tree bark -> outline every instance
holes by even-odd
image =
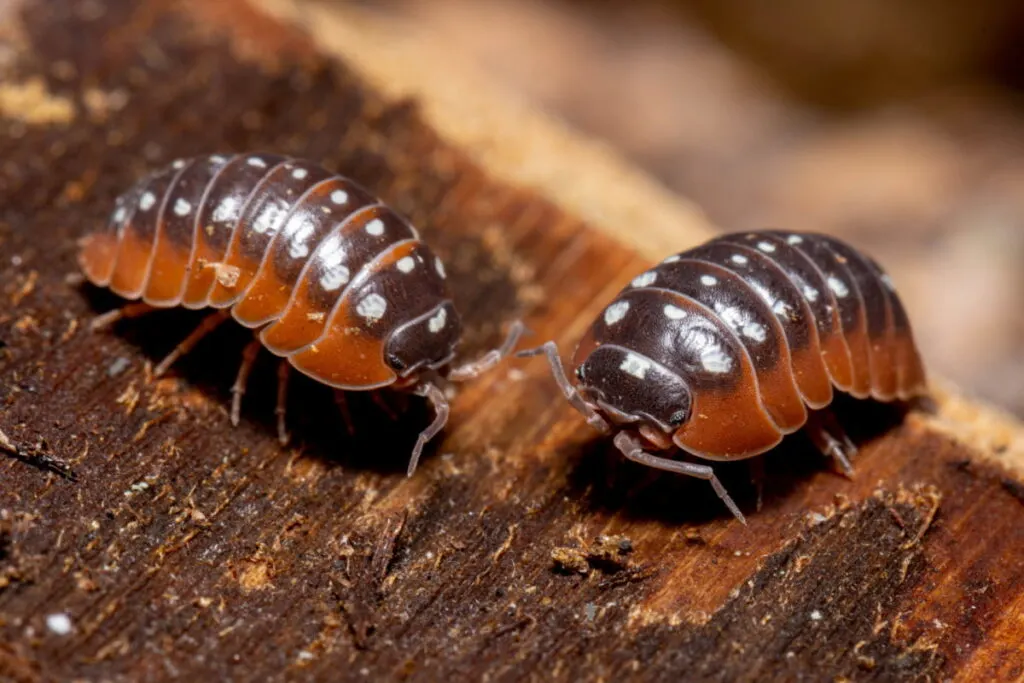
[[[0,2],[0,448],[0,679],[5,680],[750,680],[1019,680],[1024,674],[1024,428],[936,383],[934,400],[908,411],[843,400],[840,415],[861,447],[853,480],[841,477],[797,435],[766,456],[760,496],[744,463],[717,468],[751,522],[744,528],[730,517],[705,483],[663,475],[623,462],[564,402],[541,361],[514,360],[459,391],[449,427],[410,479],[404,461],[428,413],[414,398],[397,422],[359,395],[349,401],[359,429],[349,436],[325,387],[295,378],[290,406],[293,445],[282,449],[274,436],[274,369],[267,353],[256,368],[239,427],[231,427],[225,406],[246,332],[220,330],[159,381],[150,367],[197,323],[197,313],[169,310],[92,334],[88,319],[119,304],[117,298],[75,281],[75,239],[107,217],[114,198],[144,172],[177,157],[219,151],[269,150],[313,158],[365,184],[410,218],[445,260],[466,327],[465,358],[497,342],[507,321],[523,316],[538,342],[554,337],[566,355],[605,301],[653,260],[714,234],[696,211],[591,144],[500,93],[428,40],[394,32],[382,19],[324,4],[299,13],[282,3],[52,0],[36,3]],[[287,24],[288,13],[307,22],[305,30]]]

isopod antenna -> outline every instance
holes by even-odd
[[[512,323],[504,341],[500,347],[490,350],[477,360],[468,362],[451,370],[447,375],[446,379],[452,382],[464,382],[474,378],[490,370],[511,353],[522,336],[527,331],[522,321],[517,320]]]
[[[553,377],[567,399],[574,408],[586,418],[588,424],[602,434],[609,434],[611,430],[610,425],[592,408],[585,402],[576,389],[569,381],[559,354],[557,344],[553,341],[549,341],[539,347],[521,351],[516,354],[517,357],[534,357],[542,354],[546,356],[552,372]]]

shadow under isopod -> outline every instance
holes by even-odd
[[[368,392],[343,392],[353,429],[350,434],[344,414],[335,397],[335,390],[291,369],[289,382],[286,425],[291,437],[288,447],[302,446],[304,457],[314,457],[330,465],[343,465],[385,474],[405,472],[411,451],[421,430],[431,419],[430,410],[423,399],[386,390],[380,394],[387,407],[380,406]],[[232,400],[231,392],[246,343],[252,338],[252,331],[229,321],[205,337],[196,347],[176,361],[164,378],[179,378],[228,410]],[[192,311],[180,307],[152,312],[93,333],[100,336],[113,335],[135,347],[154,365],[162,359],[209,314],[210,310]],[[269,439],[277,440],[276,395],[278,358],[265,349],[261,349],[248,380],[242,403],[240,424],[236,428],[227,419],[215,418],[216,429],[231,430],[257,424]],[[96,315],[124,304],[123,299],[90,285],[83,285],[81,289]],[[424,461],[432,456],[437,444],[430,443],[425,450]],[[104,365],[118,363],[113,353]]]
[[[649,468],[625,459],[611,441],[596,435],[572,452],[560,454],[572,462],[569,483],[571,493],[587,510],[609,512],[634,520],[658,520],[671,524],[698,524],[733,518],[706,481]],[[733,462],[711,462],[717,476],[746,515],[756,517],[758,506],[758,477],[761,485],[761,510],[766,510],[791,495],[809,479],[822,472],[829,472],[839,478],[845,477],[828,457],[819,452],[801,431],[784,438],[778,446],[761,456]],[[909,407],[856,399],[838,392],[830,407],[859,449],[899,424]],[[702,460],[676,450],[674,456],[706,464]],[[857,467],[857,455],[852,464]]]

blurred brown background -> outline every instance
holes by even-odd
[[[773,227],[830,232],[873,254],[891,271],[910,310],[921,346],[932,368],[972,392],[1024,416],[1024,49],[1024,4],[1011,0],[965,3],[954,0],[834,0],[830,2],[727,0],[571,2],[567,0],[379,0],[361,3],[396,22],[419,24],[513,90],[593,136],[601,138],[705,210],[715,224],[729,230]]]

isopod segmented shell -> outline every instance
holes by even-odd
[[[924,390],[925,376],[905,312],[890,280],[873,261],[835,238],[822,235],[767,231],[729,234],[669,258],[639,276],[609,304],[578,347],[574,362],[582,393],[620,413],[619,419],[628,421],[643,411],[672,427],[674,444],[694,454],[711,459],[736,459],[755,455],[777,444],[782,436],[801,428],[808,418],[807,408],[820,409],[831,403],[833,387],[856,397],[887,401],[910,398]],[[657,378],[647,382],[647,367],[677,378],[663,382],[687,387],[687,405],[645,411],[644,402],[663,403]],[[638,385],[623,394],[628,406],[609,394],[618,382]],[[691,417],[674,426],[669,417],[684,407]]]
[[[410,465],[411,474],[425,441],[441,430],[447,420],[448,404],[440,385],[444,380],[463,381],[490,369],[512,349],[523,327],[514,322],[504,345],[474,362],[453,369],[450,365],[461,336],[462,322],[448,291],[444,266],[411,224],[355,182],[311,162],[272,154],[212,155],[180,160],[154,172],[116,199],[108,224],[81,239],[79,261],[87,279],[128,299],[141,299],[144,307],[216,308],[258,332],[260,342],[295,368],[321,382],[341,390],[373,390],[389,386],[426,396],[435,407],[435,421],[420,435]],[[227,315],[222,313],[187,339],[157,368],[162,370]],[[238,403],[254,353],[245,352],[231,417],[237,421]],[[287,374],[282,374],[279,404],[283,402]],[[106,322],[128,315],[102,316]]]
[[[451,359],[461,331],[460,319],[447,291],[443,266],[410,224],[354,182],[307,161],[268,154],[206,156],[176,162],[156,172],[119,197],[106,228],[84,238],[79,262],[90,281],[129,299],[139,299],[159,307],[229,308],[236,321],[259,330],[264,345],[313,378],[340,389],[366,389],[390,385],[411,367],[438,367]],[[413,355],[408,342],[386,350],[387,340],[415,338]]]

